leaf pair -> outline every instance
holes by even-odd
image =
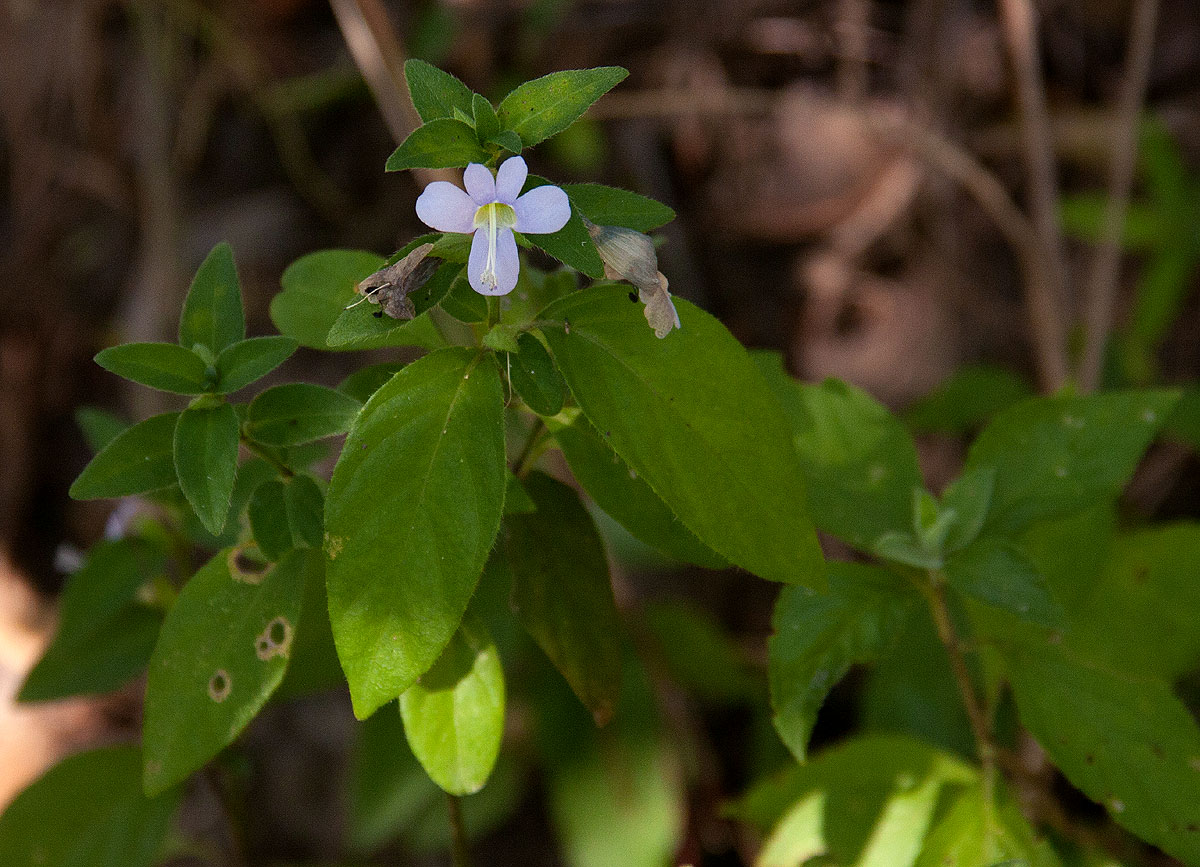
[[[503,150],[516,154],[570,127],[596,100],[627,76],[627,70],[612,67],[556,72],[517,87],[496,108],[451,75],[415,58],[406,62],[405,73],[412,101],[423,123],[390,156],[385,169],[391,171],[418,168],[447,168],[494,161]]]

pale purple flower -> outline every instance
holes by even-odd
[[[500,165],[496,177],[483,164],[471,163],[464,172],[465,192],[450,182],[434,181],[427,186],[416,202],[417,216],[429,227],[442,232],[474,234],[467,268],[469,283],[475,291],[485,295],[504,295],[512,291],[518,280],[519,260],[513,230],[528,234],[547,234],[560,230],[568,221],[571,211],[567,194],[556,186],[544,185],[519,195],[527,176],[527,166],[521,157],[513,156]]]

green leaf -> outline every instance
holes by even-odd
[[[486,163],[490,156],[479,144],[474,129],[468,124],[460,120],[451,118],[440,118],[431,121],[414,130],[389,157],[385,165],[385,171],[396,171],[418,168],[434,168],[463,167],[471,163]]]
[[[555,429],[555,438],[578,482],[599,507],[639,540],[674,559],[714,569],[726,568],[728,562],[701,543],[691,531],[685,527],[644,479],[634,471],[617,455],[585,417],[580,416],[570,426]]]
[[[729,812],[769,833],[757,860],[758,867],[793,867],[821,857],[820,863],[907,867],[915,862],[935,817],[940,799],[960,788],[977,784],[978,773],[963,762],[922,743],[905,737],[876,735],[855,738],[823,752],[806,765],[794,767],[752,788]]]
[[[18,795],[0,816],[0,863],[11,867],[152,867],[182,794],[177,790],[149,799],[141,794],[139,750],[131,746],[115,746],[72,755],[58,764]]]
[[[1035,566],[1018,546],[1007,540],[994,537],[985,537],[946,560],[945,573],[951,585],[960,592],[1013,614],[1021,619],[1040,626],[1051,627],[1062,625],[1063,611],[1050,593],[1046,582]]]
[[[281,277],[282,291],[271,301],[270,314],[275,327],[283,334],[296,340],[303,346],[326,350],[372,349],[387,346],[413,345],[431,347],[440,345],[438,335],[427,322],[420,326],[391,330],[368,341],[337,347],[330,346],[326,339],[347,306],[362,298],[354,291],[358,283],[383,267],[387,260],[373,253],[353,250],[323,250],[304,256],[289,265]],[[433,237],[428,235],[414,240],[412,247]],[[420,300],[418,294],[414,293],[414,304]]]
[[[162,616],[136,602],[134,596],[140,586],[163,571],[166,562],[163,550],[139,538],[97,542],[92,548],[84,565],[68,579],[60,600],[59,628],[54,640],[26,678],[18,696],[20,701],[54,700],[76,695],[102,693],[117,689],[145,667],[155,643]]]
[[[1004,800],[994,807],[986,804],[981,786],[973,786],[961,792],[930,832],[915,863],[915,867],[1043,867],[1059,867],[1059,860],[1048,843],[1036,841],[1033,830],[1015,805]]]
[[[260,393],[249,405],[245,425],[246,435],[258,442],[274,446],[294,446],[347,432],[361,406],[354,398],[333,389],[311,383],[292,383],[272,387]]]
[[[1116,822],[1185,863],[1200,864],[1200,837],[1194,830],[1200,823],[1200,730],[1186,707],[1174,696],[1168,683],[1158,678],[1135,675],[1081,657],[1062,646],[1042,643],[1010,647],[1005,654],[1019,717],[1071,783],[1090,798],[1104,805]]]
[[[356,715],[361,719],[408,688],[434,663],[458,626],[499,528],[505,484],[502,387],[495,362],[464,349],[445,349],[409,364],[376,392],[355,421],[327,491],[325,549],[328,556],[328,586],[331,621],[341,660],[349,682]]]
[[[447,294],[442,298],[440,305],[443,310],[458,321],[470,324],[485,322],[488,314],[487,305],[487,299],[471,287],[465,275],[461,275],[452,284]]]
[[[981,365],[962,367],[927,396],[916,402],[904,415],[905,422],[917,432],[941,432],[959,435],[981,427],[995,414],[1032,395],[1032,390],[1026,380],[1012,372],[1001,368]]]
[[[808,501],[816,526],[863,550],[870,550],[878,538],[889,531],[908,533],[912,524],[912,491],[923,484],[912,439],[902,425],[888,410],[861,390],[835,379],[817,385],[798,383],[784,371],[777,354],[755,354],[758,362],[787,416],[808,489]]]
[[[136,424],[121,433],[104,447],[86,466],[69,490],[69,495],[76,499],[113,498],[143,493],[174,485],[177,480],[173,456],[173,437],[179,413],[165,413]]]
[[[323,540],[323,528],[324,496],[316,481],[310,475],[300,474],[285,480],[284,489],[284,499],[286,512],[295,547],[321,548]]]
[[[488,779],[498,757],[504,726],[505,696],[504,676],[496,646],[482,623],[468,616],[463,622],[434,665],[400,696],[400,710],[409,744],[418,760],[434,782],[451,795],[461,796],[476,793]]]
[[[500,132],[500,125],[495,109],[487,99],[478,94],[474,94],[472,108],[474,125],[478,141],[482,144],[486,143]]]
[[[406,365],[402,362],[385,362],[361,368],[349,375],[337,386],[337,390],[342,392],[362,403],[366,403],[373,394]]]
[[[534,234],[525,236],[527,241],[559,261],[595,279],[600,279],[605,276],[603,263],[592,239],[574,207],[572,207],[571,215],[564,227],[555,233],[543,234]],[[540,186],[551,184],[547,179],[530,174],[525,185],[525,192]]]
[[[215,357],[227,347],[245,338],[245,325],[240,286],[231,248],[227,243],[219,243],[209,254],[196,273],[185,301],[179,325],[178,337],[180,346],[190,349],[197,344],[207,347]]]
[[[227,519],[236,478],[239,440],[238,414],[231,405],[223,403],[212,407],[192,407],[181,413],[175,426],[173,447],[175,468],[182,491],[206,529],[213,534],[221,533]]]
[[[383,313],[378,305],[368,302],[359,304],[341,312],[329,330],[326,341],[330,348],[341,350],[375,347],[381,345],[415,345],[429,347],[437,347],[444,344],[428,317],[422,315],[441,301],[465,267],[461,263],[444,263],[421,288],[408,296],[414,305],[416,316],[411,320],[395,319]]]
[[[965,469],[993,467],[997,473],[987,525],[1004,533],[1019,529],[1038,519],[1078,511],[1102,499],[1116,497],[1132,474],[1143,453],[1163,425],[1180,395],[1174,390],[1108,392],[1102,395],[1041,397],[1022,402],[997,415],[971,446]]]
[[[74,416],[76,422],[93,452],[99,452],[131,426],[114,413],[94,407],[85,407],[76,408]]]
[[[532,146],[564,130],[577,120],[594,102],[628,75],[627,70],[619,67],[601,67],[590,69],[555,72],[521,85],[508,94],[500,104],[498,112],[501,127],[516,132],[526,147]]]
[[[820,708],[831,689],[841,680],[852,664],[870,662],[881,656],[895,640],[918,601],[905,585],[885,570],[857,564],[833,562],[828,564],[829,587],[826,593],[816,593],[804,587],[785,587],[776,604],[773,621],[774,633],[768,645],[769,673],[775,727],[785,743],[800,762],[806,761],[808,742]]]
[[[538,731],[550,812],[567,867],[661,867],[672,862],[684,835],[686,806],[682,761],[674,741],[663,731],[645,671],[627,655],[620,700],[621,712],[601,730],[568,692],[555,684],[539,681],[535,694],[539,707]]]
[[[206,363],[196,353],[179,345],[166,343],[131,343],[108,348],[97,354],[94,359],[99,366],[126,379],[163,391],[190,395],[203,393],[213,388]]]
[[[649,232],[675,219],[675,212],[667,206],[652,199],[627,190],[591,183],[567,184],[562,186],[577,211],[590,221],[598,225],[622,226],[641,232]]]
[[[518,134],[510,130],[503,130],[491,138],[490,142],[495,144],[515,155],[519,155],[524,147],[522,140]]]
[[[512,387],[530,409],[542,416],[555,416],[563,407],[565,387],[561,376],[542,342],[532,333],[524,332],[517,339],[517,351],[505,357],[509,381]]]
[[[648,605],[643,612],[645,624],[654,637],[666,668],[672,679],[689,691],[704,699],[727,703],[741,702],[756,697],[759,691],[758,675],[749,666],[740,648],[712,614],[700,607],[679,602],[659,602]]]
[[[472,112],[473,92],[456,77],[424,61],[417,59],[408,59],[404,65],[404,71],[411,99],[422,121],[426,123],[441,118],[453,117],[455,107],[468,114]]]
[[[943,544],[944,551],[954,552],[967,546],[977,538],[985,522],[991,502],[995,481],[995,471],[988,466],[966,472],[948,486],[943,494],[942,505],[943,512],[953,512],[954,516]]]
[[[806,512],[803,478],[785,418],[747,353],[718,321],[686,302],[678,302],[683,328],[662,340],[656,338],[622,287],[598,287],[554,301],[539,318],[564,322],[561,328],[547,327],[543,333],[579,405],[610,446],[649,484],[685,525],[718,554],[767,579],[823,585],[823,559]]]
[[[216,365],[219,376],[217,391],[221,393],[235,392],[268,374],[293,354],[298,345],[297,341],[289,337],[277,336],[266,336],[241,341],[228,347],[218,355]]]
[[[253,537],[261,552],[268,560],[277,561],[287,552],[295,547],[284,501],[284,484],[278,479],[269,479],[256,488],[250,500],[247,513]]]
[[[309,571],[321,568],[316,552],[294,552],[263,572],[244,572],[237,564],[238,548],[220,551],[188,581],[166,619],[151,662],[147,686],[143,741],[145,754],[144,785],[148,794],[160,792],[197,770],[233,741],[257,714],[285,675]]]
[[[589,515],[572,489],[537,471],[524,480],[524,487],[538,508],[534,513],[509,516],[505,524],[504,540],[513,580],[511,603],[519,619],[601,726],[612,717],[620,691],[621,663],[620,624],[616,610],[603,546]]]
[[[1200,661],[1200,584],[1197,580],[1196,552],[1200,550],[1200,525],[1193,523],[1174,523],[1117,536],[1101,572],[1089,574],[1084,597],[1069,610],[1072,622],[1067,632],[1067,644],[1093,659],[1104,660],[1117,667],[1159,675],[1174,680],[1195,669]]]

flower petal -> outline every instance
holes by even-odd
[[[469,283],[476,292],[485,295],[505,295],[512,291],[517,282],[520,264],[515,238],[511,229],[499,228],[496,235],[495,286],[486,285],[483,280],[483,273],[487,265],[488,249],[488,238],[486,230],[477,231],[473,239],[467,270]]]
[[[514,205],[527,178],[528,170],[525,162],[521,156],[513,156],[500,165],[496,180],[496,200],[509,205]]]
[[[437,231],[459,233],[468,233],[474,230],[473,221],[477,206],[468,194],[454,184],[444,181],[436,181],[429,184],[417,199],[416,212],[421,221]]]
[[[523,233],[536,234],[552,233],[562,229],[570,218],[571,208],[567,194],[557,186],[545,185],[533,189],[521,196],[514,204],[516,219],[515,229]]]
[[[478,207],[496,201],[496,183],[491,171],[482,164],[472,163],[464,170],[464,182],[467,192]]]

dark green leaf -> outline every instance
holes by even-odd
[[[394,708],[385,707],[382,712],[374,714],[357,727],[357,742],[352,753],[347,835],[349,846],[356,852],[372,852],[397,836],[401,830],[411,826],[430,803],[444,798],[413,755],[407,743],[406,734],[399,714]]]
[[[565,388],[562,378],[549,354],[540,340],[532,333],[524,332],[517,339],[517,352],[506,356],[508,377],[513,388],[530,409],[543,416],[553,416],[562,410]]]
[[[231,248],[227,243],[220,243],[213,249],[197,271],[184,304],[179,325],[179,345],[189,349],[198,344],[205,346],[216,356],[228,346],[245,338],[245,325],[240,286]]]
[[[248,339],[231,345],[221,352],[216,363],[219,377],[217,390],[222,393],[234,392],[265,376],[285,361],[297,348],[297,341],[289,337],[277,336],[269,336]]]
[[[326,340],[330,348],[341,350],[367,348],[383,345],[414,345],[432,347],[442,343],[428,317],[421,315],[441,301],[463,269],[463,265],[456,263],[444,263],[423,287],[409,296],[414,304],[416,318],[409,320],[394,319],[381,311],[379,305],[368,302],[359,304],[341,312],[329,330]]]
[[[222,550],[189,580],[167,617],[149,669],[144,726],[144,786],[148,793],[160,792],[196,771],[234,740],[258,712],[285,676],[309,570],[321,568],[317,552],[293,552],[263,572],[244,572],[237,563],[238,549]]]
[[[1101,573],[1086,575],[1086,591],[1079,603],[1069,610],[1071,621],[1066,643],[1093,658],[1119,667],[1175,679],[1195,669],[1200,662],[1200,584],[1197,580],[1197,553],[1200,549],[1200,524],[1177,523],[1117,536]]]
[[[492,137],[491,142],[496,144],[513,154],[520,154],[524,146],[520,136],[511,130],[503,130]]]
[[[426,123],[441,118],[453,117],[454,109],[457,108],[470,115],[472,109],[473,92],[456,77],[424,61],[417,59],[408,59],[404,65],[404,71],[411,99],[422,121]]]
[[[816,593],[805,587],[786,587],[777,601],[773,620],[774,630],[768,649],[770,683],[775,726],[781,737],[799,761],[806,761],[808,741],[818,712],[830,690],[840,681],[852,664],[870,662],[882,655],[897,637],[918,600],[905,585],[888,572],[864,565],[833,562],[828,564],[829,587],[826,593]]]
[[[171,486],[177,481],[173,455],[173,437],[179,413],[165,413],[136,424],[121,433],[101,450],[84,469],[71,487],[69,493],[74,499],[92,499],[118,497],[143,493]]]
[[[303,346],[320,349],[334,349],[326,342],[330,331],[347,306],[362,298],[354,291],[358,283],[385,266],[386,260],[373,253],[351,250],[324,250],[307,255],[292,263],[284,272],[281,279],[283,290],[272,300],[270,311],[272,321],[281,333],[296,340]],[[391,331],[366,343],[348,345],[345,349],[366,349],[397,345],[439,346],[441,340],[428,322],[421,325]],[[431,236],[423,236],[414,241],[425,242]],[[414,304],[420,300],[414,292]]]
[[[975,540],[985,523],[995,484],[995,474],[993,468],[985,467],[966,472],[948,486],[943,495],[942,513],[953,512],[954,516],[944,541],[944,550],[951,552],[961,549]]]
[[[337,386],[337,390],[342,392],[362,403],[366,403],[373,394],[406,365],[402,362],[385,362],[361,368],[349,375]]]
[[[329,620],[323,557],[310,558],[301,613],[286,676],[272,697],[277,700],[285,700],[334,689],[344,690],[345,681],[336,652]]]
[[[180,394],[199,394],[211,389],[213,384],[206,363],[196,354],[189,349],[175,344],[163,343],[129,343],[105,349],[95,356],[96,363],[107,370],[124,378],[158,390]]]
[[[414,754],[434,782],[451,795],[461,796],[478,792],[487,780],[498,757],[504,727],[505,681],[497,649],[483,624],[467,616],[433,666],[400,696],[400,710],[409,744]]]
[[[69,578],[60,600],[60,622],[55,639],[28,675],[18,696],[21,701],[55,700],[74,695],[104,693],[118,688],[146,666],[157,637],[161,616],[133,600],[138,588],[161,572],[165,565],[163,550],[137,537],[116,541],[101,541],[93,547],[84,566]]]
[[[279,479],[270,479],[257,486],[248,505],[248,517],[255,542],[264,556],[270,561],[277,561],[287,552],[295,548],[284,500],[284,485]]]
[[[603,547],[592,521],[572,489],[537,471],[524,480],[524,487],[538,508],[533,514],[509,515],[505,525],[505,546],[513,578],[512,605],[519,619],[600,725],[611,719],[620,690],[621,664],[620,628]]]
[[[729,703],[744,701],[758,694],[758,677],[750,668],[740,648],[710,613],[697,606],[677,602],[649,604],[644,611],[645,623],[653,635],[670,676],[690,692],[709,700]]]
[[[495,109],[487,99],[478,94],[474,94],[472,111],[474,124],[478,141],[482,144],[486,143],[500,132],[499,121]]]
[[[1193,387],[1184,391],[1182,397],[1176,405],[1167,424],[1167,432],[1171,437],[1187,443],[1193,450],[1200,451],[1200,387]]]
[[[592,183],[562,185],[576,210],[591,222],[600,225],[621,226],[641,232],[649,232],[673,220],[676,214],[671,208],[652,199],[630,191]]]
[[[231,405],[223,403],[212,407],[192,407],[180,414],[174,433],[174,463],[180,486],[186,498],[207,530],[215,535],[221,532],[227,519],[236,478],[239,440],[238,415]]]
[[[580,416],[569,426],[556,429],[555,438],[577,480],[596,504],[639,540],[674,559],[714,569],[727,567],[729,563],[703,544],[685,527],[650,486],[617,455],[585,417]]]
[[[1007,540],[993,537],[984,537],[948,559],[945,565],[945,573],[951,585],[959,591],[980,601],[1000,608],[1036,625],[1050,627],[1062,624],[1063,612],[1048,590],[1047,583],[1035,566],[1018,546]]]
[[[510,473],[507,479],[504,509],[504,515],[517,514],[531,514],[537,510],[537,506],[527,492],[519,479]]]
[[[966,470],[993,466],[997,475],[987,525],[1001,531],[1013,531],[1039,518],[1076,512],[1102,499],[1116,497],[1127,482],[1144,452],[1168,417],[1180,394],[1174,390],[1110,392],[1102,395],[1041,397],[1021,402],[997,415],[974,442],[968,455]]]
[[[608,443],[649,485],[700,540],[730,561],[767,579],[823,585],[823,559],[805,508],[804,481],[788,427],[766,383],[743,348],[717,320],[682,300],[678,304],[683,327],[662,341],[656,338],[622,287],[597,287],[555,301],[539,318],[564,323],[543,332],[580,407]]]
[[[75,421],[83,433],[87,443],[93,452],[99,452],[130,427],[128,423],[113,413],[94,407],[85,406],[75,410]]]
[[[324,495],[314,479],[310,476],[302,474],[291,477],[285,483],[284,496],[286,511],[295,546],[302,547],[320,548],[323,540],[323,527]]]
[[[440,305],[443,310],[458,321],[470,324],[486,321],[488,313],[486,297],[475,291],[470,285],[465,275],[461,275],[452,284],[447,294],[442,298]]]
[[[557,260],[595,279],[604,278],[604,264],[576,209],[572,207],[571,215],[564,227],[557,232],[548,234],[534,234],[526,236],[526,240]],[[524,189],[527,191],[551,183],[544,178],[530,174]]]
[[[1200,863],[1200,836],[1194,830],[1200,823],[1200,730],[1186,707],[1175,697],[1166,681],[1121,671],[1081,657],[1065,647],[1044,643],[1010,647],[1006,652],[1011,683],[1020,718],[1072,784],[1106,807],[1114,821],[1188,864]]]
[[[343,433],[348,430],[361,406],[354,398],[333,389],[311,383],[293,383],[272,387],[260,393],[250,404],[245,423],[246,434],[256,441],[275,446],[292,446]]]
[[[912,491],[923,486],[913,441],[901,423],[887,409],[859,389],[834,379],[817,386],[797,382],[784,371],[777,355],[760,353],[755,356],[787,415],[808,488],[808,501],[816,526],[863,550],[870,550],[877,539],[889,531],[907,533],[912,525]]]
[[[384,170],[395,171],[417,168],[433,168],[462,167],[472,163],[486,163],[490,155],[481,147],[471,126],[461,120],[450,118],[440,118],[426,123],[412,132],[387,160]]]
[[[501,382],[495,362],[464,349],[446,349],[427,356],[405,367],[374,395],[356,419],[330,483],[326,507],[326,547],[331,621],[342,664],[349,681],[356,715],[362,719],[409,687],[433,664],[457,628],[499,528],[505,484],[505,464]]]
[[[564,130],[577,120],[594,102],[628,75],[627,70],[617,67],[601,67],[590,69],[555,72],[521,85],[508,94],[500,104],[498,112],[501,127],[516,132],[526,147],[534,145]]]
[[[16,797],[0,817],[0,862],[7,867],[152,867],[181,796],[178,790],[148,800],[141,792],[139,751],[133,746],[115,746],[72,755],[52,768]]]
[[[958,370],[931,393],[914,404],[904,415],[905,422],[917,432],[937,431],[953,434],[962,434],[980,427],[997,413],[1032,394],[1029,384],[1018,375],[1002,368],[985,366],[966,366]]]

